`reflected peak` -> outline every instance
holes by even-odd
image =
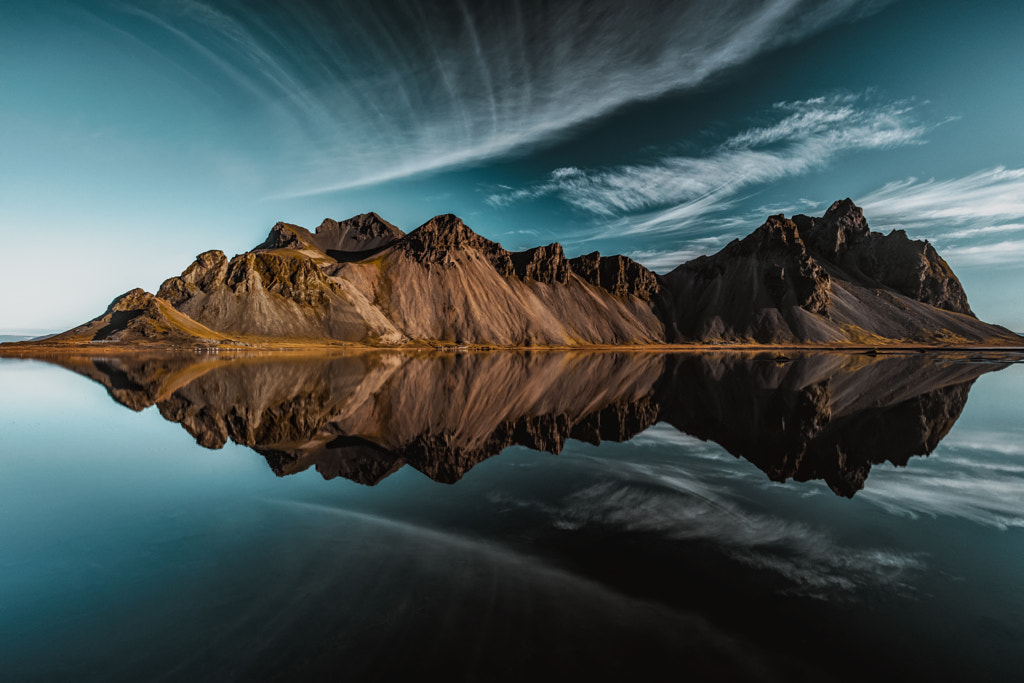
[[[959,417],[975,378],[1004,364],[969,363],[954,356],[927,354],[869,356],[840,353],[804,353],[781,361],[773,354],[518,352],[444,354],[371,352],[321,357],[227,358],[197,360],[195,356],[77,360],[65,358],[57,362],[102,383],[116,401],[136,411],[154,404],[165,419],[179,423],[205,448],[220,448],[230,440],[259,452],[280,477],[314,467],[325,478],[341,477],[372,486],[407,464],[438,482],[454,483],[480,462],[514,445],[559,454],[569,438],[592,444],[627,441],[659,421],[718,445],[751,462],[775,481],[823,479],[837,495],[850,497],[862,488],[872,466],[886,461],[904,467],[911,456],[931,453]]]

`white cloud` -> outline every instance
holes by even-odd
[[[706,254],[716,252],[728,239],[722,236],[711,236],[689,240],[687,248],[663,250],[636,250],[625,254],[634,260],[657,272],[670,270],[681,264]]]
[[[875,504],[890,512],[911,517],[957,517],[981,525],[1002,529],[1024,527],[1024,464],[1019,460],[1024,453],[1020,433],[985,430],[957,431],[943,441],[940,448],[927,459],[913,459],[908,467],[896,469],[877,467],[872,470],[870,482],[857,497]]]
[[[1024,262],[1024,240],[999,240],[1004,235],[1024,230],[1024,169],[997,167],[959,178],[943,180],[911,178],[887,184],[858,200],[874,230],[898,228],[917,233],[941,246],[941,253],[953,267],[1015,265]]]
[[[952,247],[942,249],[943,258],[956,265],[973,266],[1018,265],[1024,264],[1024,240],[1016,240],[980,245]]]
[[[732,136],[704,157],[672,156],[652,164],[627,166],[587,172],[576,168],[556,170],[545,182],[515,191],[493,194],[487,201],[497,206],[552,194],[578,208],[602,217],[629,216],[626,220],[615,223],[598,236],[673,232],[687,222],[730,208],[745,188],[805,173],[825,165],[837,155],[846,151],[884,148],[922,143],[926,128],[914,120],[911,108],[903,103],[874,106],[860,102],[863,98],[846,95],[777,105],[774,109],[788,113],[783,119],[765,127],[752,128]]]
[[[942,234],[945,239],[957,239],[1002,233],[1024,231],[1024,224],[1020,223],[1009,223],[1011,224],[988,226],[960,230]]]
[[[960,178],[941,181],[931,179],[923,181],[913,178],[890,183],[860,199],[859,203],[874,225],[909,229],[926,228],[974,227],[980,222],[991,231],[1001,222],[1018,221],[1024,216],[1024,169],[1009,169],[997,167]]]
[[[386,4],[292,2],[269,17],[237,6],[182,0],[141,10],[124,8],[160,27],[223,78],[212,89],[230,88],[251,104],[246,110],[281,155],[280,176],[269,181],[287,184],[284,195],[312,194],[370,184],[498,155],[542,141],[625,104],[696,86],[715,74],[836,23],[875,11],[884,3],[865,4],[851,0],[769,0],[755,5],[737,0],[702,0],[684,3],[622,3],[611,0],[497,3],[483,11],[466,4],[414,2],[398,10]],[[183,57],[180,63],[199,79],[211,81],[210,71]]]
[[[548,510],[557,528],[572,530],[592,525],[610,526],[633,533],[661,534],[668,541],[710,540],[735,560],[746,565],[776,573],[791,582],[792,591],[818,598],[847,597],[866,585],[908,591],[908,577],[924,568],[922,558],[912,554],[895,552],[881,547],[857,548],[841,545],[823,529],[772,515],[753,512],[734,499],[730,486],[711,484],[675,466],[617,463],[612,466],[619,480],[583,488]]]

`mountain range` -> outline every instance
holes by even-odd
[[[1024,339],[1004,328],[978,321],[955,274],[928,241],[912,240],[900,229],[885,235],[871,231],[861,209],[847,199],[835,202],[821,218],[772,216],[743,240],[734,240],[718,253],[689,261],[661,277],[626,256],[592,253],[569,259],[558,243],[513,253],[473,231],[454,215],[439,215],[408,234],[371,212],[342,221],[327,219],[313,232],[296,225],[278,222],[261,245],[232,258],[217,250],[203,252],[181,275],[165,280],[155,295],[137,288],[117,298],[102,316],[40,343],[68,347],[104,342],[108,346],[232,346],[288,344],[437,345],[586,347],[591,346],[665,344],[866,345],[902,344],[947,345],[1020,345]]]

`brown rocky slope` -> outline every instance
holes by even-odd
[[[129,345],[161,343],[172,346],[278,342],[398,345],[415,342],[512,347],[682,343],[825,344],[1023,344],[1024,340],[1005,329],[976,320],[957,277],[927,241],[912,241],[900,230],[887,235],[871,232],[861,210],[848,199],[836,202],[822,218],[773,216],[743,240],[735,240],[718,253],[685,263],[663,277],[624,256],[601,257],[597,252],[568,259],[558,243],[514,253],[476,233],[454,215],[439,215],[407,235],[372,212],[343,221],[326,220],[314,231],[280,222],[257,248],[229,259],[220,250],[202,253],[183,273],[164,282],[155,296],[137,289],[117,299],[105,315],[44,343],[59,344],[111,341]]]

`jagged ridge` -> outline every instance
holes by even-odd
[[[927,241],[911,241],[902,230],[883,235],[871,232],[860,208],[847,199],[834,203],[822,218],[773,216],[746,238],[734,241],[715,255],[697,258],[660,277],[625,256],[602,257],[596,252],[568,259],[558,243],[514,253],[476,233],[453,214],[440,214],[407,235],[372,212],[343,221],[325,220],[314,233],[293,224],[277,223],[259,247],[230,259],[217,250],[202,253],[181,275],[164,281],[155,298],[166,305],[140,306],[129,331],[110,325],[64,334],[57,341],[113,340],[128,343],[215,343],[228,340],[355,343],[392,345],[418,341],[500,346],[676,343],[879,344],[894,342],[1020,344],[1021,338],[1000,327],[978,321],[955,274]]]
[[[773,216],[746,238],[733,241],[717,254],[692,260],[664,276],[656,304],[669,342],[848,343],[922,342],[939,344],[980,342],[1019,343],[1021,339],[1006,329],[976,320],[960,283],[948,265],[927,241],[910,241],[902,230],[885,235],[871,232],[860,208],[847,199],[835,202],[822,218]]]

